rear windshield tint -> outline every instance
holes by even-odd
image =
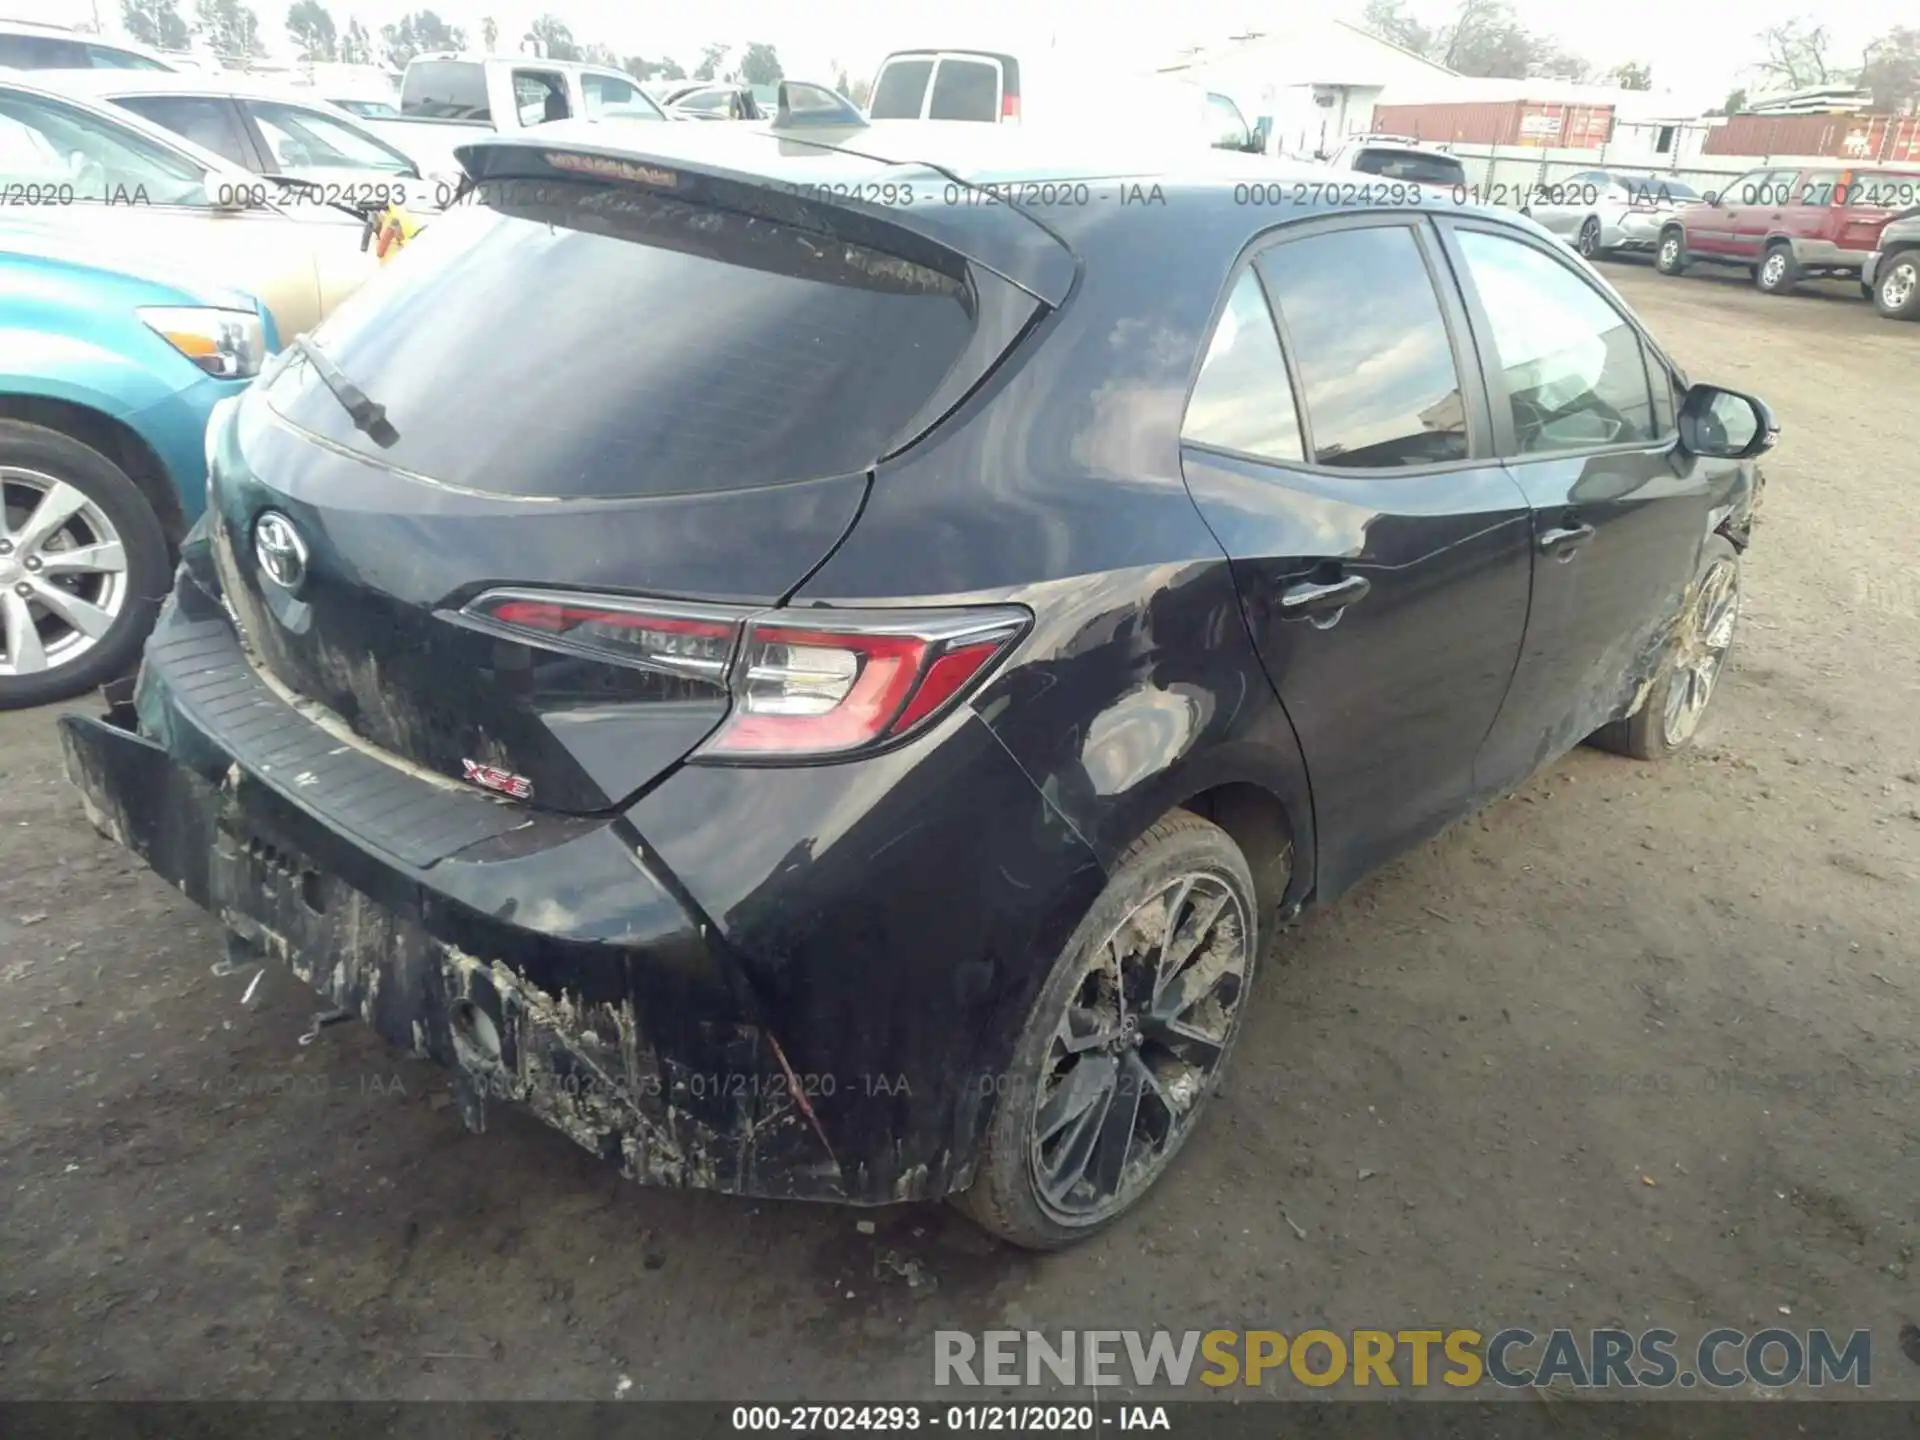
[[[919,119],[934,61],[930,59],[891,60],[883,66],[870,101],[869,114],[872,119]]]
[[[299,427],[433,480],[493,494],[571,498],[638,496],[744,488],[863,471],[891,449],[963,351],[974,327],[971,291],[961,278],[820,234],[620,187],[573,181],[501,181],[480,187],[480,205],[439,217],[312,335],[339,368],[384,408],[399,440],[383,450],[357,431],[305,361],[292,362],[267,391],[273,407]]]
[[[1408,182],[1444,185],[1464,184],[1465,176],[1464,167],[1457,159],[1423,152],[1394,149],[1361,149],[1354,158],[1353,167],[1355,171]]]

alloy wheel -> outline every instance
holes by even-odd
[[[120,536],[99,506],[78,488],[49,474],[29,469],[0,467],[0,640],[0,676],[17,677],[38,674],[67,665],[94,648],[120,616],[128,600],[127,556]]]
[[[1029,1155],[1036,1196],[1048,1214],[1065,1225],[1090,1225],[1124,1208],[1151,1182],[1175,1152],[1230,1043],[1251,971],[1249,919],[1235,890],[1215,873],[1195,872],[1177,877],[1127,915],[1089,956],[1048,1048],[1029,1126]]]
[[[1904,261],[1891,268],[1881,283],[1880,295],[1883,306],[1888,310],[1897,311],[1906,306],[1913,298],[1916,288],[1920,286],[1920,264],[1910,261]]]
[[[1678,747],[1690,739],[1699,725],[1731,645],[1739,607],[1738,569],[1734,562],[1723,560],[1712,566],[1702,583],[1684,625],[1670,680],[1663,718],[1664,735],[1670,746]]]
[[[1597,256],[1599,251],[1599,227],[1596,219],[1590,218],[1583,224],[1578,237],[1578,251],[1584,257],[1591,260]]]
[[[1659,260],[1662,266],[1671,267],[1677,264],[1680,252],[1680,243],[1677,237],[1669,236],[1661,242],[1659,253]]]
[[[1765,259],[1762,270],[1762,281],[1769,288],[1778,286],[1786,276],[1787,260],[1783,252],[1776,250]]]

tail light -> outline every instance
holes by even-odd
[[[734,702],[726,719],[694,752],[694,759],[770,762],[846,754],[892,743],[922,728],[977,686],[1027,628],[1031,615],[1020,607],[990,606],[959,609],[757,611],[547,592],[495,590],[482,595],[459,612],[462,622],[526,644],[709,681],[729,688]]]
[[[1003,96],[1001,111],[1001,120],[1006,121],[1012,120],[1017,121],[1020,117],[1020,101],[1019,96],[1016,92],[1008,91]]]

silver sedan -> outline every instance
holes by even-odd
[[[1699,201],[1698,191],[1671,176],[1595,170],[1539,185],[1523,211],[1545,228],[1567,239],[1589,261],[1619,250],[1654,250],[1662,224],[1678,207]]]

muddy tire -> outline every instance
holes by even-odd
[[[1659,673],[1634,714],[1604,726],[1589,741],[1600,749],[1642,760],[1668,759],[1691,743],[1722,673],[1737,623],[1740,600],[1740,558],[1732,544],[1720,535],[1710,536],[1680,622],[1661,662]]]
[[[1661,234],[1655,254],[1655,268],[1660,274],[1676,277],[1685,271],[1688,261],[1684,233],[1679,227],[1672,227]]]
[[[1193,1130],[1231,1050],[1250,989],[1260,938],[1254,884],[1244,855],[1225,831],[1197,815],[1178,809],[1156,823],[1122,856],[1105,888],[1051,969],[1018,1037],[970,1189],[954,1199],[982,1228],[1014,1244],[1034,1250],[1056,1250],[1088,1237],[1118,1220],[1157,1183]]]
[[[1755,285],[1765,293],[1778,295],[1790,292],[1801,278],[1800,270],[1789,245],[1784,242],[1776,242],[1769,246],[1760,264],[1753,271]]]
[[[170,565],[164,533],[150,503],[123,470],[94,449],[63,433],[29,423],[0,420],[0,497],[5,498],[0,534],[0,711],[68,699],[131,672],[169,585]]]

